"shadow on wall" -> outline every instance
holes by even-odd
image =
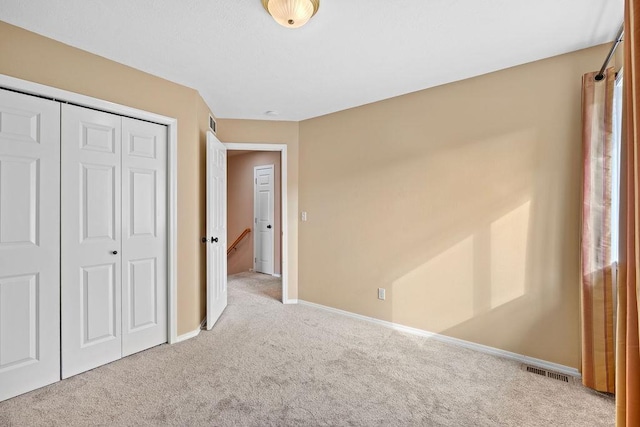
[[[393,295],[393,307],[404,307],[413,297],[424,301],[420,311],[431,314],[426,329],[436,332],[442,332],[465,321],[526,295],[526,281],[527,249],[531,202],[527,201],[504,216],[480,229],[417,267],[391,283]],[[405,322],[416,323],[415,319],[399,314],[395,318],[402,317]]]
[[[525,296],[531,289],[531,259],[534,255],[530,237],[533,232],[532,222],[536,205],[532,172],[535,168],[537,137],[532,129],[462,145],[414,161],[422,170],[423,180],[438,183],[426,203],[411,199],[422,195],[407,194],[404,205],[422,206],[423,221],[416,214],[411,229],[398,229],[394,233],[406,234],[400,238],[408,252],[399,247],[394,258],[385,260],[386,265],[397,266],[383,279],[391,284],[392,303],[389,312],[394,322],[416,326],[429,331],[441,333],[462,323]],[[417,170],[409,174],[415,176],[421,173]],[[405,164],[403,170],[414,166]],[[507,161],[503,158],[509,153]]]
[[[546,286],[562,281],[553,273],[560,269],[557,264],[563,256],[564,233],[561,216],[549,209],[550,203],[563,190],[552,182],[552,175],[543,183],[535,173],[546,162],[539,149],[542,143],[534,130],[525,130],[454,148],[400,165],[391,166],[390,174],[397,167],[403,170],[417,168],[409,176],[420,176],[419,168],[423,168],[422,179],[437,183],[442,192],[432,191],[426,203],[411,199],[425,196],[416,194],[397,194],[401,206],[421,206],[411,220],[403,221],[393,233],[398,247],[390,251],[396,255],[375,264],[397,267],[380,273],[384,275],[383,281],[390,284],[390,302],[388,315],[394,322],[518,352],[536,342],[544,342],[540,335],[556,335],[552,342],[572,339],[559,334],[552,317],[547,325],[540,311],[551,311],[562,304],[563,293],[553,286]],[[536,350],[532,347],[526,354],[536,356]],[[452,195],[464,195],[452,201]]]
[[[351,304],[358,305],[364,292],[369,293],[371,284],[387,289],[387,300],[375,306],[375,312],[363,304],[359,312],[414,327],[533,356],[545,357],[533,343],[545,342],[540,336],[545,334],[548,342],[573,341],[576,337],[566,335],[566,328],[554,328],[554,322],[562,321],[562,314],[545,318],[540,312],[553,312],[566,303],[567,292],[559,291],[557,284],[565,278],[557,276],[565,255],[576,252],[563,250],[576,230],[562,228],[567,223],[565,206],[555,206],[552,201],[562,199],[566,189],[556,183],[554,173],[540,174],[541,169],[553,169],[554,160],[544,157],[548,150],[535,129],[525,129],[500,136],[446,147],[400,160],[368,166],[366,173],[327,178],[322,196],[335,200],[333,206],[316,215],[318,223],[326,216],[328,221],[350,231],[337,245],[340,249],[323,255],[334,259],[335,277],[348,276],[354,286],[342,290]],[[361,212],[367,221],[348,212]],[[335,191],[334,186],[339,184],[341,191]],[[565,176],[559,182],[569,181]],[[356,257],[344,256],[357,253]]]
[[[573,367],[580,367],[579,292],[580,265],[579,257],[581,162],[580,77],[598,63],[607,48],[603,46],[552,58],[304,121],[300,125],[300,209],[309,213],[299,232],[299,295],[301,299]],[[377,300],[377,288],[386,288],[386,301]]]

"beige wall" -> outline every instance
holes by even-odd
[[[298,155],[298,140],[299,126],[297,122],[243,120],[219,119],[217,136],[222,142],[286,144],[288,153],[287,165],[288,233],[288,278],[289,282],[288,289],[288,299],[298,299],[298,293]]]
[[[581,147],[581,75],[599,68],[609,46],[600,46],[302,122],[300,126],[300,210],[308,210],[308,222],[300,223],[300,295],[302,299],[578,368],[580,364],[579,301],[579,242]],[[377,288],[387,288],[386,302],[377,300]]]
[[[14,77],[78,93],[167,116],[177,118],[178,126],[178,335],[196,329],[204,315],[204,294],[202,289],[201,250],[199,240],[202,230],[202,219],[204,214],[201,182],[203,174],[201,166],[202,121],[206,119],[199,114],[206,107],[196,91],[38,35],[0,21],[0,73]]]
[[[576,367],[579,363],[578,290],[578,250],[580,183],[580,80],[582,73],[598,69],[610,46],[601,46],[298,123],[243,120],[219,120],[218,137],[224,142],[283,143],[288,145],[289,299],[300,298]],[[178,334],[196,329],[205,313],[205,247],[199,242],[204,233],[204,145],[209,109],[196,91],[0,22],[0,73],[178,118]],[[387,301],[376,300],[376,288],[387,288]],[[298,226],[299,210],[309,211],[309,221]],[[298,279],[298,242],[300,246],[300,275]]]
[[[255,238],[254,231],[254,167],[274,164],[274,274],[281,274],[281,189],[280,152],[262,152],[258,151],[241,154],[228,156],[227,181],[228,185],[227,208],[228,215],[227,228],[227,241],[229,246],[237,239],[246,228],[251,228],[252,232],[245,237],[228,257],[228,274],[235,274],[253,269],[254,247],[253,243]]]

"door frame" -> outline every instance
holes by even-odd
[[[288,269],[289,261],[289,244],[288,239],[289,235],[288,212],[288,204],[287,183],[288,179],[287,164],[287,144],[257,143],[224,143],[228,150],[257,151],[276,151],[281,153],[281,226],[281,249],[282,253],[281,258],[282,297],[282,304],[292,304],[298,301],[288,299],[288,281],[289,273]]]
[[[80,106],[156,123],[167,126],[167,250],[167,282],[168,288],[167,303],[168,315],[167,330],[168,344],[178,343],[177,326],[177,189],[177,135],[178,123],[176,118],[161,115],[61,89],[0,74],[0,88],[2,88],[49,99],[60,102],[65,102]]]
[[[256,192],[257,188],[257,184],[256,177],[258,169],[262,169],[271,168],[272,171],[274,184],[275,184],[275,166],[274,164],[264,165],[254,166],[254,179],[253,193],[254,226],[254,259],[253,268],[255,272],[256,266],[256,254],[258,246],[258,233],[255,229],[256,224],[255,219],[257,216],[257,196]],[[274,237],[273,244],[271,249],[272,253],[271,270],[273,271],[272,275],[276,277],[275,270],[275,232]],[[275,203],[272,210],[271,215],[275,222]],[[274,194],[271,196],[275,199],[275,185],[274,186]],[[280,275],[283,273],[281,271]],[[282,227],[282,223],[280,226]],[[281,244],[282,247],[282,241]]]

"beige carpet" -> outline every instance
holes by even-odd
[[[517,363],[418,337],[300,305],[284,306],[280,302],[280,281],[268,276],[245,273],[229,278],[229,306],[214,329],[184,343],[160,346],[0,404],[0,426],[56,425],[102,425],[313,426],[337,425],[380,426],[597,426],[614,424],[614,402],[612,398],[594,393],[577,384],[569,384],[524,372]]]

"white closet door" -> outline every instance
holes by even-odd
[[[62,105],[62,186],[62,259],[61,263],[62,293],[62,377],[65,378],[120,358],[122,353],[121,328],[121,181],[121,117],[106,113],[69,105]]]
[[[60,380],[59,272],[60,252],[59,204],[60,156],[60,103],[17,93],[0,90],[0,401]]]
[[[124,356],[167,342],[167,272],[166,195],[167,191],[166,162],[167,127],[160,125],[128,118],[122,118],[122,260],[123,266],[122,289],[122,298],[123,356]]]

